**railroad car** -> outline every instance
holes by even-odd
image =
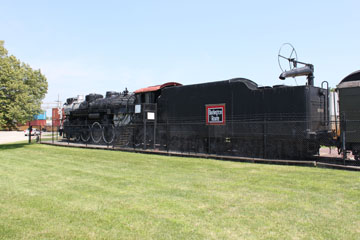
[[[356,160],[359,160],[360,148],[360,86],[360,70],[350,74],[343,79],[337,87],[336,91],[337,91],[339,99],[340,128],[340,132],[338,140],[338,149],[345,154],[347,151],[351,151],[354,156]]]

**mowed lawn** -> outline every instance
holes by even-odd
[[[208,159],[185,158],[96,150],[56,147],[37,144],[30,145],[19,143],[15,144],[0,145],[0,239],[360,239],[360,173],[337,170],[290,166],[267,165],[220,161]]]

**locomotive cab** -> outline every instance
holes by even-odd
[[[139,89],[134,92],[136,96],[136,103],[139,104],[152,104],[157,103],[158,98],[161,96],[161,92],[164,88],[176,86],[182,86],[182,84],[174,82],[169,82],[161,85],[157,85]]]
[[[182,84],[174,82],[170,82],[160,85],[152,86],[144,88],[139,89],[134,92],[136,100],[135,101],[135,112],[138,116],[138,121],[142,121],[146,120],[148,115],[149,115],[153,118],[152,116],[156,117],[157,113],[157,105],[158,101],[160,98],[164,89],[171,87],[180,86],[182,86]],[[154,120],[155,119],[148,119],[150,120]]]
[[[155,147],[157,131],[158,117],[158,101],[161,97],[163,90],[171,87],[182,86],[180,83],[173,82],[169,82],[164,84],[139,89],[134,92],[136,100],[135,103],[135,111],[134,122],[135,126],[134,135],[134,146],[146,148],[150,146]]]

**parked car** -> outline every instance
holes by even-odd
[[[33,136],[37,136],[41,134],[40,130],[36,129],[37,128],[32,128],[31,135]],[[25,136],[28,136],[29,134],[29,128],[25,130],[24,131]]]

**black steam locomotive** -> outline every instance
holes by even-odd
[[[338,87],[340,103],[340,118],[330,119],[329,88],[314,87],[313,66],[288,58],[296,67],[279,75],[281,79],[297,76],[307,76],[308,82],[302,86],[292,86],[278,85],[271,87],[260,87],[253,81],[242,78],[185,86],[174,82],[140,89],[132,93],[127,91],[119,92],[107,92],[105,98],[99,94],[89,94],[84,98],[69,98],[64,106],[66,119],[63,124],[64,139],[89,143],[105,144],[123,147],[182,152],[268,158],[303,159],[310,158],[318,153],[321,145],[337,146],[340,152],[352,151],[358,160],[360,152],[360,142],[357,138],[360,125],[355,120],[360,120],[360,115],[358,111],[360,82],[360,73],[356,72],[344,79]],[[346,121],[345,114],[355,122]],[[344,133],[349,130],[348,142]],[[297,63],[305,64],[299,69]]]
[[[129,125],[132,120],[134,112],[135,96],[133,93],[129,93],[126,88],[122,93],[112,91],[108,91],[105,98],[100,94],[92,94],[86,95],[85,101],[79,96],[76,98],[69,98],[64,105],[65,119],[63,123],[63,127],[64,137],[68,139],[74,138],[77,141],[98,143],[102,142],[109,144],[114,142],[116,136],[115,133],[115,128]]]
[[[171,151],[192,152],[244,156],[274,158],[303,158],[311,156],[317,153],[323,139],[328,139],[329,133],[327,103],[327,90],[309,85],[303,86],[290,87],[281,85],[272,87],[258,87],[256,83],[247,79],[240,78],[223,81],[183,86],[177,83],[170,83],[138,90],[133,93],[126,91],[121,93],[113,92],[107,92],[106,97],[98,94],[87,95],[85,101],[81,102],[76,99],[68,99],[65,105],[65,112],[66,118],[63,125],[64,138],[85,142],[112,144],[117,144],[124,147],[152,148]]]

